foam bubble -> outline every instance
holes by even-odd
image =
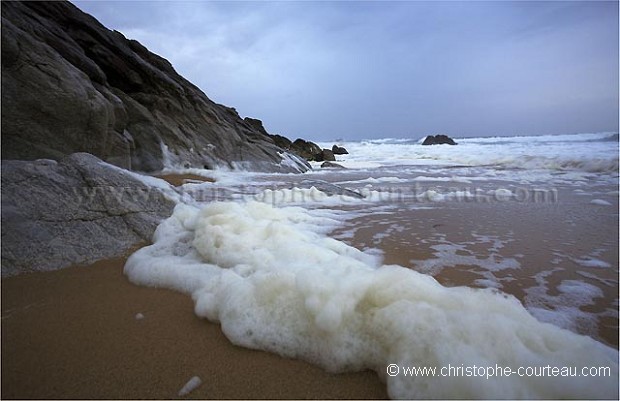
[[[608,268],[612,266],[607,262],[591,257],[585,257],[580,259],[571,258],[573,261],[585,267],[602,268]]]
[[[450,177],[442,177],[422,176],[418,176],[414,178],[413,177],[413,181],[422,182],[447,182],[468,183],[472,183],[472,177],[458,177],[454,176]]]
[[[182,397],[188,394],[193,391],[197,388],[202,384],[202,380],[197,376],[193,376],[180,390],[178,393],[178,397]]]
[[[380,256],[367,254],[325,235],[323,218],[298,207],[277,208],[265,203],[250,201],[245,203],[219,202],[210,204],[202,209],[182,204],[177,205],[172,216],[157,228],[153,245],[140,249],[127,260],[124,273],[136,284],[171,288],[190,294],[195,302],[195,314],[220,323],[224,334],[237,345],[274,352],[287,357],[303,359],[333,372],[373,369],[387,382],[389,396],[396,398],[584,398],[613,397],[617,395],[618,355],[616,351],[593,340],[536,320],[515,298],[490,289],[445,288],[431,277],[397,265],[383,266]],[[485,365],[520,366],[611,366],[612,376],[595,378],[523,377],[516,376],[487,379],[483,377],[452,378],[448,384],[445,377],[387,377],[386,366],[391,363],[407,366]]]
[[[603,206],[611,206],[613,205],[609,202],[601,199],[594,199],[590,201],[591,204]]]
[[[594,299],[604,296],[602,290],[598,287],[581,281],[571,280],[563,280],[557,287],[558,295],[549,295],[549,284],[547,278],[555,273],[564,270],[560,268],[538,272],[534,277],[537,285],[526,289],[526,304],[531,313],[539,319],[573,331],[587,331],[591,332],[596,330],[598,318],[597,314],[584,311],[582,307],[594,304]]]

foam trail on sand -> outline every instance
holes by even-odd
[[[202,380],[197,376],[193,376],[181,389],[178,394],[179,397],[185,396],[197,388],[202,384]]]
[[[374,369],[385,381],[392,398],[587,398],[616,397],[618,393],[618,352],[592,339],[538,321],[514,298],[489,289],[449,288],[441,286],[434,278],[400,266],[383,266],[379,257],[370,255],[327,236],[324,229],[324,218],[299,207],[273,207],[265,202],[213,202],[201,209],[183,204],[177,205],[173,214],[156,229],[153,245],[141,249],[128,259],[125,271],[131,281],[143,285],[171,288],[191,295],[195,302],[195,314],[221,324],[223,332],[234,344],[306,360],[334,372]],[[611,377],[528,377],[515,374],[508,377],[435,377],[387,376],[386,369],[389,364],[437,367],[437,372],[443,366],[503,366],[513,368],[536,366],[576,366],[579,373],[582,367],[610,366]]]

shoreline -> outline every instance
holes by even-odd
[[[193,312],[193,302],[190,297],[170,290],[140,287],[130,283],[122,273],[125,257],[99,261],[89,266],[77,266],[56,271],[27,274],[2,279],[2,399],[33,398],[112,399],[179,398],[178,391],[194,376],[200,377],[203,383],[183,399],[288,399],[295,398],[318,399],[386,399],[387,395],[385,386],[373,371],[341,374],[331,374],[302,361],[284,358],[274,354],[238,347],[229,342],[218,325],[199,318]],[[135,318],[138,313],[144,315],[142,319]]]
[[[192,297],[170,290],[141,287],[131,284],[122,273],[126,256],[103,260],[88,266],[76,266],[56,271],[25,274],[2,279],[2,398],[107,398],[112,399],[179,398],[178,392],[192,377],[198,376],[203,383],[184,398],[199,399],[292,399],[386,399],[388,390],[373,371],[343,374],[331,374],[305,362],[236,346],[229,342],[218,325],[199,318],[194,314]],[[483,211],[475,204],[460,205],[447,203],[431,210],[415,209],[393,217],[401,224],[408,221],[412,226],[385,237],[374,216],[362,217],[354,236],[345,241],[359,248],[378,246],[384,250],[385,263],[395,263],[415,269],[416,261],[436,259],[429,245],[447,240],[462,244],[472,240],[468,233],[477,231],[500,236],[513,231],[503,251],[493,250],[506,257],[524,252],[518,259],[524,268],[512,272],[519,281],[502,281],[505,290],[523,301],[524,289],[519,283],[533,283],[531,265],[548,265],[550,255],[543,249],[560,248],[564,239],[558,238],[547,244],[547,232],[560,232],[563,225],[551,217],[563,211],[544,207],[535,209],[525,206],[532,216],[524,220],[517,204],[484,205]],[[458,265],[432,274],[444,286],[472,285],[481,272],[470,265]],[[617,317],[602,322],[598,339],[617,349]],[[460,251],[461,256],[489,255],[491,244],[483,241]],[[589,236],[580,246],[586,249],[617,232],[617,228],[607,227],[611,231]],[[551,291],[564,279],[580,279],[575,273],[577,266],[550,278]],[[617,286],[605,287],[606,297],[583,309],[604,308]],[[605,217],[593,212],[582,217],[589,222],[604,221]],[[571,209],[577,206],[575,196],[566,198]],[[594,271],[605,280],[611,269]],[[607,258],[617,260],[617,252]],[[508,275],[498,274],[500,281]],[[420,246],[424,237],[426,249]],[[533,246],[544,243],[544,248]]]

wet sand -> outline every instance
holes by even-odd
[[[74,267],[54,272],[27,274],[2,280],[2,398],[178,398],[178,391],[192,376],[199,376],[204,383],[185,398],[245,399],[306,398],[336,399],[387,398],[386,389],[374,372],[332,375],[306,363],[232,345],[221,332],[220,327],[194,315],[192,298],[172,291],[134,286],[122,275],[123,257],[99,262],[87,267]],[[549,294],[554,295],[561,280],[579,280],[599,287],[605,295],[581,310],[597,313],[609,308],[617,309],[618,285],[618,229],[617,200],[611,208],[599,208],[570,192],[561,192],[559,203],[528,204],[511,202],[495,204],[473,203],[446,203],[435,205],[433,209],[414,209],[386,215],[370,215],[352,221],[356,230],[353,237],[344,241],[361,249],[369,247],[383,250],[386,264],[394,263],[416,269],[416,260],[434,259],[432,245],[444,242],[468,245],[458,253],[483,259],[493,252],[518,259],[521,268],[495,272],[505,291],[524,301],[527,288],[536,285],[534,277],[539,272],[562,267],[548,277]],[[434,276],[441,284],[477,286],[476,280],[485,277],[477,265],[457,265],[436,271]],[[611,318],[600,318],[597,332],[589,335],[618,348],[618,316]],[[598,247],[607,249],[597,257],[612,265],[607,269],[593,269],[578,265],[570,259],[586,255]],[[491,244],[477,241],[473,233],[505,239],[502,249],[490,250]],[[195,178],[184,175],[166,178],[176,186]],[[594,278],[589,279],[579,275],[579,271],[588,271]],[[396,225],[403,228],[384,234]],[[138,313],[144,314],[144,319],[135,319]]]
[[[188,183],[214,182],[212,178],[205,177],[194,174],[166,174],[162,175],[156,175],[156,177],[162,179],[166,181],[170,184],[176,187]]]
[[[535,278],[546,272],[544,293],[550,297],[559,296],[558,286],[565,280],[581,282],[598,288],[604,296],[593,298],[593,304],[579,306],[578,310],[595,315],[595,328],[588,321],[576,320],[576,332],[587,335],[617,349],[619,337],[617,306],[619,286],[618,281],[618,200],[608,197],[613,206],[601,207],[590,204],[590,198],[575,195],[570,191],[560,191],[558,202],[535,203],[510,201],[490,203],[472,202],[449,202],[430,204],[433,208],[409,210],[404,206],[394,213],[364,216],[352,222],[357,229],[352,237],[343,240],[358,249],[377,248],[382,251],[385,264],[397,264],[432,275],[441,285],[452,286],[487,287],[477,281],[491,277],[503,292],[514,296],[528,307],[528,290],[539,285]],[[459,263],[428,270],[420,267],[424,261],[437,259],[435,245],[453,244],[462,248],[455,252],[470,264]],[[492,262],[499,262],[507,258],[514,259],[520,267],[490,271],[480,266]],[[578,262],[591,254],[610,266],[605,268],[587,267]],[[554,310],[553,302],[547,302],[543,307]],[[333,233],[347,232],[349,226]],[[501,244],[494,249],[496,239]]]
[[[373,371],[334,375],[306,363],[235,346],[226,339],[217,325],[194,316],[192,298],[172,291],[139,287],[132,284],[122,274],[124,257],[98,262],[88,267],[73,267],[53,272],[35,273],[2,279],[2,370],[1,395],[3,399],[49,399],[60,398],[85,399],[102,398],[111,399],[178,398],[178,392],[191,377],[200,376],[203,384],[184,398],[201,399],[336,399],[387,398],[386,389]],[[144,314],[144,319],[135,319],[138,313]]]

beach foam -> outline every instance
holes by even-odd
[[[379,256],[363,252],[327,236],[327,227],[333,227],[335,219],[311,213],[302,207],[277,207],[261,202],[214,202],[201,209],[183,204],[177,205],[172,216],[157,228],[153,245],[140,249],[128,259],[124,272],[136,284],[175,289],[191,295],[195,302],[195,314],[221,324],[223,332],[234,344],[303,359],[334,372],[374,369],[387,383],[389,395],[394,398],[593,398],[617,396],[618,352],[589,338],[538,321],[514,298],[490,289],[445,288],[431,277],[400,266],[383,266]],[[516,369],[521,366],[610,366],[612,377],[532,377],[513,375],[509,377],[425,377],[387,376],[386,369],[391,362],[403,366],[508,366]],[[596,295],[585,290],[584,296]]]
[[[182,397],[188,394],[193,391],[197,388],[202,384],[202,380],[197,376],[193,376],[180,390],[178,393],[178,397]]]
[[[612,206],[612,204],[611,203],[601,199],[594,199],[589,202],[592,204],[603,206]]]
[[[603,297],[603,291],[598,287],[581,281],[571,280],[564,280],[557,287],[559,295],[549,295],[549,285],[547,278],[557,271],[563,270],[559,268],[541,272],[534,277],[538,285],[526,289],[526,302],[531,313],[539,319],[563,328],[574,331],[579,329],[593,331],[597,326],[597,318],[596,314],[583,311],[582,307],[595,304],[594,299]],[[554,306],[549,309],[550,304]]]

